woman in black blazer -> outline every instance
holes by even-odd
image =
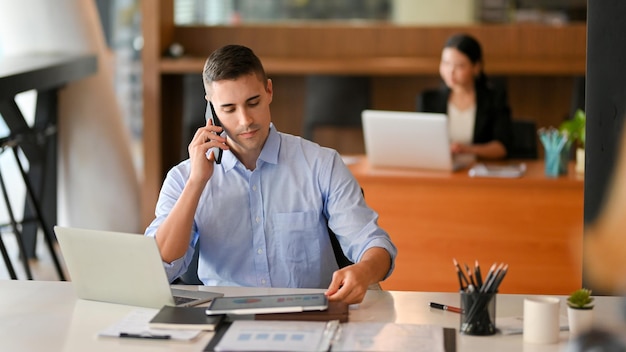
[[[505,90],[496,88],[488,81],[483,69],[482,50],[477,40],[467,34],[458,34],[449,38],[444,47],[439,70],[445,86],[439,89],[426,91],[419,95],[417,105],[417,111],[444,113],[448,114],[451,139],[451,152],[456,153],[462,153],[473,154],[482,159],[501,159],[506,157],[512,141],[511,114]]]

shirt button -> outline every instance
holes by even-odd
[[[258,254],[262,254],[263,252],[263,251],[260,247],[257,251]]]
[[[264,286],[266,284],[266,280],[264,279],[262,279],[261,282]]]
[[[257,187],[256,186],[252,186],[252,190],[255,191],[257,190]]]
[[[258,217],[256,217],[255,221],[256,219],[256,223],[259,223],[260,222],[260,218]]]

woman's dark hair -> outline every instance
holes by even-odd
[[[462,33],[456,34],[449,37],[444,46],[444,48],[455,48],[468,57],[472,64],[482,63],[484,67],[484,64],[481,45],[475,38],[467,34]],[[487,79],[482,66],[475,82],[477,86],[487,86]]]

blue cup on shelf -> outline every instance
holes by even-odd
[[[569,150],[571,146],[567,133],[561,132],[556,129],[551,127],[552,128],[543,128],[538,131],[539,138],[544,148],[545,154],[545,174],[549,177],[557,177],[561,175],[567,174],[569,155]]]

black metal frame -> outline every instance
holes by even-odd
[[[4,199],[10,220],[10,225],[17,241],[23,266],[28,279],[33,279],[28,260],[29,258],[25,245],[23,231],[19,230],[21,225],[35,221],[44,234],[44,238],[60,280],[65,281],[65,277],[54,247],[54,234],[44,218],[41,206],[38,201],[29,177],[20,158],[19,149],[27,145],[45,145],[47,138],[56,134],[56,128],[53,126],[48,126],[40,130],[31,130],[27,132],[13,135],[3,139],[1,143],[1,152],[11,149],[26,189],[26,195],[28,206],[35,219],[28,218],[26,210],[24,213],[24,217],[21,222],[17,221],[10,203],[6,186],[0,170],[0,185],[2,189]],[[0,234],[0,245],[7,268],[12,279],[18,279],[7,252]],[[45,170],[45,163],[43,167]]]

